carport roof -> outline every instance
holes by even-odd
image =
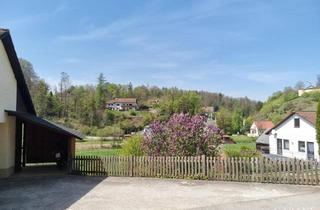
[[[79,139],[83,139],[83,135],[79,132],[65,127],[61,125],[55,123],[36,116],[28,113],[22,112],[13,111],[9,110],[5,110],[10,116],[14,116],[24,121],[38,125],[55,131],[66,135],[74,137]]]

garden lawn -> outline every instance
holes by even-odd
[[[89,150],[78,150],[76,151],[76,155],[87,156],[116,156],[120,155],[120,153],[121,149],[91,149]]]
[[[236,143],[237,144],[227,144],[223,146],[224,153],[229,156],[234,157],[241,157],[241,150],[245,148],[247,150],[252,151],[252,153],[256,151],[256,145],[255,138],[246,136],[244,135],[233,135],[232,138]]]

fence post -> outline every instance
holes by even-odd
[[[316,185],[319,185],[319,179],[318,166],[319,163],[316,159],[315,164],[315,171],[316,181]]]
[[[69,156],[67,165],[68,169],[68,174],[71,174],[72,172],[73,166],[72,168],[73,160],[72,162],[72,157],[70,157]]]
[[[129,158],[129,176],[132,177],[133,175],[133,158],[132,154]]]
[[[204,178],[206,175],[206,157],[207,156],[203,155],[201,157],[202,161],[201,159],[202,165],[202,172]]]
[[[264,162],[264,157],[261,157],[260,160],[260,182],[262,182],[263,184],[264,180],[264,167],[265,169]]]

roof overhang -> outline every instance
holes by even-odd
[[[272,128],[267,131],[267,132],[265,133],[269,135],[272,131],[273,130],[277,128],[283,123],[289,119],[291,117],[295,115],[296,115],[302,118],[312,125],[313,126],[314,126],[316,125],[305,117],[300,114],[298,113],[300,112],[293,112],[289,114],[282,120]]]
[[[79,132],[65,127],[55,123],[49,121],[31,114],[23,112],[12,111],[10,110],[5,110],[5,112],[7,112],[9,116],[14,116],[19,119],[25,122],[33,124],[41,127],[46,128],[64,135],[77,138],[79,139],[83,139],[84,138],[82,134]]]

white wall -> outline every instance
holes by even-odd
[[[17,83],[2,42],[0,39],[0,176],[6,176],[10,175],[13,171],[15,160],[15,117],[8,117],[4,110],[7,109],[12,110],[16,110],[17,90]]]
[[[298,96],[301,96],[305,93],[316,92],[320,92],[320,89],[316,89],[312,88],[314,89],[304,89],[298,90]]]
[[[315,158],[319,161],[319,148],[318,144],[316,140],[316,130],[312,124],[301,117],[297,115],[293,115],[279,126],[279,127],[275,129],[273,133],[276,133],[276,135],[272,134],[269,137],[270,154],[277,154],[277,139],[285,139],[289,140],[289,150],[285,150],[282,145],[283,156],[292,158],[307,159],[307,142],[314,142]],[[298,141],[304,141],[306,145],[305,148],[305,152],[299,152],[298,145]],[[300,118],[300,128],[294,128],[294,120],[295,116]]]
[[[248,136],[253,137],[258,137],[259,135],[259,131],[255,123],[254,122],[250,128],[250,134],[249,132]]]
[[[15,162],[15,117],[7,117],[6,123],[0,123],[0,173],[0,177],[5,177],[10,175],[13,173]]]
[[[0,41],[0,123],[4,123],[6,120],[6,115],[4,111],[6,109],[12,110],[16,110],[17,96],[17,83],[14,75],[7,55],[4,48],[2,41]]]

